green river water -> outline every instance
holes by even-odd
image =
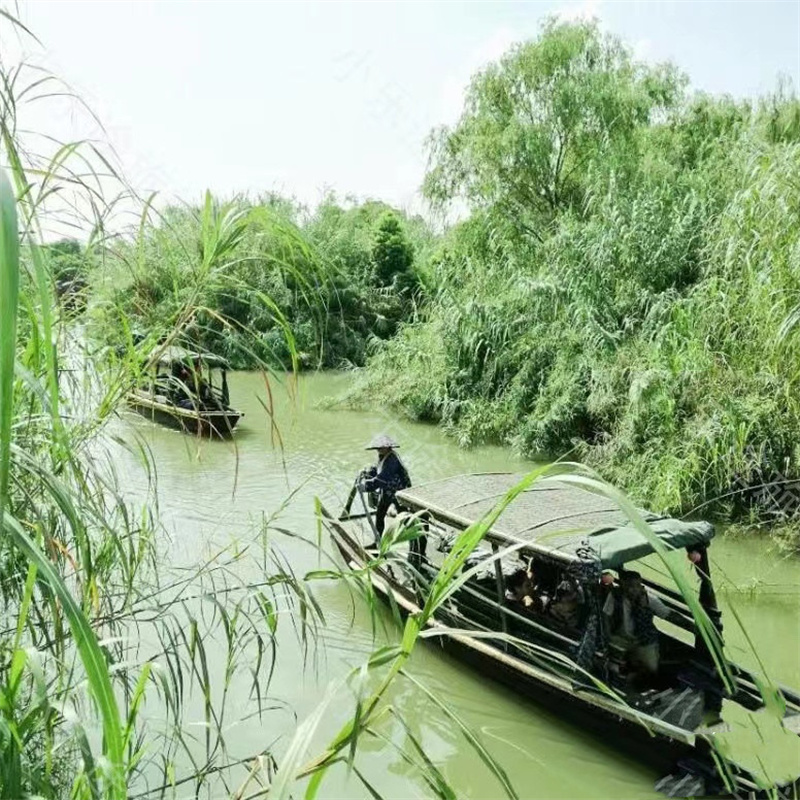
[[[232,443],[200,441],[126,413],[113,432],[132,442],[137,436],[150,448],[157,471],[158,503],[168,537],[161,547],[164,559],[174,565],[192,565],[235,539],[244,546],[260,532],[263,515],[275,513],[294,492],[275,524],[313,540],[316,535],[315,496],[338,510],[357,471],[371,460],[364,446],[375,432],[386,431],[402,443],[401,453],[415,483],[464,472],[524,470],[533,466],[499,447],[462,450],[433,427],[411,423],[379,411],[369,413],[325,408],[320,402],[345,390],[349,377],[344,374],[304,375],[291,400],[285,386],[272,384],[276,420],[284,447],[275,444],[261,402],[268,398],[262,376],[236,373],[231,378],[232,403],[246,412]],[[652,785],[658,776],[615,749],[613,740],[593,737],[439,652],[434,645],[420,643],[411,661],[411,672],[471,726],[502,765],[522,798],[657,798]],[[376,646],[368,611],[342,584],[316,583],[315,594],[326,614],[316,642],[304,657],[288,619],[280,622],[281,641],[270,696],[284,704],[282,709],[234,725],[237,716],[247,716],[252,704],[245,688],[232,691],[226,736],[234,756],[242,757],[273,746],[278,757],[297,724],[316,708],[331,683],[342,678]],[[773,679],[800,688],[800,560],[778,556],[765,542],[721,537],[712,545],[713,573],[723,609],[734,603]],[[412,684],[398,682],[390,699],[461,798],[501,798],[500,786],[458,731]],[[428,797],[425,784],[392,748],[364,738],[356,763],[385,798]],[[320,748],[352,712],[352,697],[341,689],[333,698],[315,739]],[[321,565],[312,547],[278,535],[273,541],[300,575]],[[366,790],[339,766],[331,771],[320,796],[358,798],[367,796]],[[132,456],[120,453],[117,466],[133,494],[147,486],[147,475]],[[731,614],[726,614],[726,636],[732,658],[751,663]],[[210,782],[202,796],[227,797],[222,781]],[[221,670],[222,649],[216,654],[213,643],[208,646],[212,669]],[[378,632],[378,644],[395,634]],[[178,796],[194,796],[188,785]],[[331,551],[326,535],[322,545]]]

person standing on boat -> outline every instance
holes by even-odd
[[[364,449],[377,451],[378,463],[364,472],[361,479],[361,487],[363,491],[378,493],[375,520],[375,527],[380,537],[384,532],[386,514],[392,504],[397,510],[396,492],[410,487],[411,483],[408,471],[394,450],[400,446],[395,441],[385,434],[379,434],[373,438],[369,445]]]

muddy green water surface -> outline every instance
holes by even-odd
[[[277,447],[261,403],[267,396],[262,376],[236,373],[231,380],[231,401],[247,413],[231,443],[202,441],[155,425],[135,415],[126,413],[114,431],[129,440],[139,436],[150,448],[156,466],[161,517],[169,535],[163,546],[164,560],[174,565],[197,563],[233,540],[246,544],[260,532],[264,515],[280,512],[275,524],[314,539],[317,529],[314,513],[315,496],[338,510],[357,470],[372,459],[363,447],[375,432],[386,431],[402,443],[401,453],[415,483],[464,472],[523,470],[532,466],[499,447],[462,450],[433,427],[410,423],[377,410],[371,413],[321,408],[319,402],[344,390],[350,377],[331,374],[303,376],[291,401],[284,386],[271,386],[283,448]],[[420,643],[411,662],[411,671],[471,726],[502,765],[522,798],[641,798],[658,796],[651,787],[658,776],[614,748],[613,736],[598,739],[444,655],[434,645]],[[244,685],[231,696],[227,740],[234,755],[245,756],[272,745],[279,756],[299,720],[315,709],[331,683],[341,679],[377,645],[394,635],[395,628],[374,635],[368,611],[345,587],[332,582],[316,584],[315,593],[327,617],[306,657],[295,643],[289,619],[280,621],[282,636],[270,695],[285,704],[285,709],[233,725],[238,714],[246,716],[253,706]],[[773,679],[800,687],[800,560],[781,557],[761,541],[720,538],[712,546],[714,575],[722,606],[734,603]],[[397,682],[390,699],[461,798],[501,798],[501,788],[454,726],[411,683]],[[427,787],[392,747],[364,738],[357,757],[361,770],[385,798],[429,797]],[[277,535],[273,541],[300,575],[321,565],[312,547]],[[352,710],[352,698],[342,690],[333,698],[316,740],[321,747]],[[337,767],[330,772],[321,796],[364,798],[367,790]],[[133,458],[120,454],[119,465],[132,492],[146,487],[147,476]],[[732,657],[751,662],[753,658],[741,653],[742,637],[728,612],[725,629]],[[203,796],[227,797],[224,786],[216,781]],[[397,745],[409,745],[402,734],[394,736]],[[210,659],[223,659],[212,647]],[[180,796],[194,796],[190,786]]]

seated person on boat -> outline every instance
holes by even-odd
[[[554,598],[548,606],[548,612],[556,621],[570,628],[577,628],[581,621],[581,614],[585,601],[583,589],[579,581],[570,576],[565,575],[556,588]]]
[[[627,659],[631,667],[647,676],[653,676],[658,673],[660,660],[659,643],[659,633],[653,621],[656,616],[669,621],[676,615],[659,598],[649,593],[643,585],[639,573],[631,571],[620,571],[620,585],[618,589],[611,587],[602,609],[609,634],[611,644],[624,650]],[[608,576],[604,576],[604,584],[609,585]]]
[[[192,369],[181,363],[175,363],[172,367],[169,396],[171,401],[177,406],[181,408],[197,410],[216,410],[220,408],[220,403],[214,395],[209,383],[202,375],[202,363],[198,360]]]
[[[532,569],[532,564],[530,560],[526,568],[517,570],[505,582],[505,599],[520,604],[525,608],[538,613],[543,612],[548,599],[538,584],[537,579]]]
[[[191,408],[191,402],[189,392],[189,388],[191,380],[190,372],[187,366],[180,362],[174,362],[171,366],[171,372],[168,387],[168,398],[175,406]]]
[[[199,402],[201,410],[219,410],[220,404],[213,392],[210,384],[203,375],[202,367],[202,363],[199,359],[195,362],[192,374],[194,392]]]
[[[529,559],[526,569],[517,570],[505,582],[505,596],[507,600],[521,604],[528,612],[543,615],[563,626],[575,629],[579,628],[582,618],[585,605],[584,591],[578,579],[566,573],[555,576],[549,586],[538,577],[538,569],[534,574],[533,559]]]

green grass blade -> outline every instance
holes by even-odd
[[[7,508],[11,460],[11,442],[17,314],[19,295],[19,235],[14,192],[4,172],[0,169],[0,530],[5,531],[57,596],[68,619],[90,688],[97,704],[103,723],[105,753],[110,763],[109,797],[121,800],[126,796],[123,759],[122,732],[119,712],[105,659],[89,622],[51,562],[42,552]]]
[[[62,605],[72,631],[75,644],[86,672],[87,681],[99,710],[103,725],[105,754],[110,764],[110,779],[108,795],[115,800],[122,800],[126,797],[125,774],[123,759],[123,732],[119,710],[114,694],[106,661],[91,626],[61,577],[56,571],[51,562],[30,538],[16,519],[7,512],[4,519],[4,529],[30,562],[35,564],[40,575],[48,584]]]
[[[271,800],[289,800],[295,779],[303,757],[313,738],[333,697],[336,688],[332,686],[315,709],[297,728],[294,736],[282,760],[269,794]]]
[[[520,800],[506,772],[488,751],[477,736],[451,709],[448,704],[437,698],[435,694],[404,670],[402,675],[411,682],[426,695],[428,699],[444,713],[459,729],[485,765],[501,784],[506,795],[512,800]]]
[[[0,17],[6,19],[14,26],[18,27],[28,35],[34,39],[37,43],[41,44],[40,40],[33,34],[31,30],[27,27],[16,17],[4,9],[0,8]]]
[[[0,527],[8,499],[10,472],[10,451],[13,410],[14,373],[19,287],[19,245],[16,203],[13,189],[4,171],[0,168]]]

